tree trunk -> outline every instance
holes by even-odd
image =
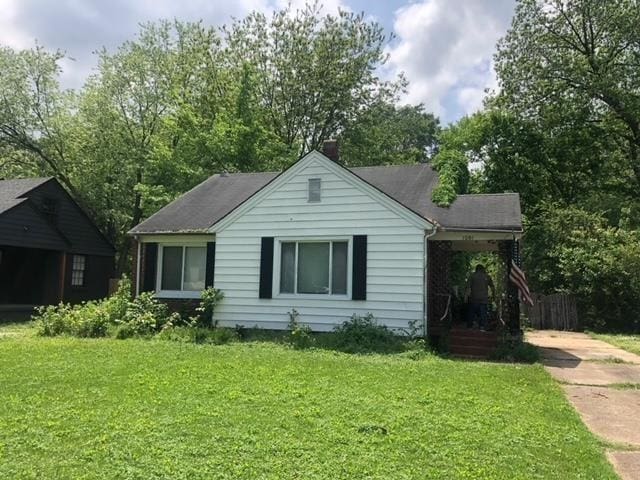
[[[123,274],[129,272],[131,265],[130,258],[131,260],[131,247],[133,243],[132,238],[125,233],[125,235],[121,246],[118,252],[117,271],[116,273],[119,278]],[[140,223],[142,216],[141,200],[142,200],[140,193],[136,193],[132,214],[132,218],[128,230],[133,228]],[[142,183],[142,174],[139,169],[136,176],[137,184]]]

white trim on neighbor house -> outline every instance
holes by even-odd
[[[279,175],[255,194],[233,210],[226,216],[210,227],[209,233],[219,233],[223,231],[237,219],[257,205],[274,191],[281,187],[305,169],[315,163],[319,163],[323,167],[361,192],[367,195],[414,226],[423,229],[432,229],[432,223],[412,211],[403,205],[369,184],[347,169],[337,164],[317,151],[312,151]],[[323,201],[310,203],[320,205]]]
[[[352,293],[352,262],[353,236],[317,236],[303,237],[299,236],[291,237],[278,237],[274,238],[273,274],[272,285],[272,298],[294,300],[314,300],[323,299],[329,301],[335,300],[340,301],[350,301]],[[333,293],[319,294],[280,293],[281,268],[281,259],[282,243],[291,242],[301,243],[330,242],[344,242],[347,241],[347,289],[346,294],[331,294]],[[332,250],[330,247],[329,268],[329,282],[331,282],[332,270]],[[297,288],[297,255],[296,255],[294,287]]]
[[[202,290],[162,290],[162,274],[164,247],[182,247],[181,280],[181,286],[184,286],[184,265],[186,253],[185,249],[188,247],[200,247],[205,249],[205,279],[206,277],[206,250],[207,246],[206,242],[184,242],[175,240],[176,241],[158,244],[157,262],[156,267],[155,297],[159,298],[176,299],[197,299],[201,298]]]

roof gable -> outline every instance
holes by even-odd
[[[448,207],[440,207],[432,202],[431,195],[439,180],[437,172],[428,164],[417,164],[346,168],[328,159],[318,152],[312,152],[283,172],[247,173],[215,175],[178,198],[132,229],[129,234],[196,233],[207,233],[213,225],[222,224],[248,201],[259,195],[274,182],[279,182],[300,167],[302,161],[321,158],[332,171],[340,171],[342,176],[378,198],[383,197],[419,217],[423,221],[436,225],[441,229],[477,229],[489,231],[522,231],[519,197],[516,193],[504,194],[461,195]]]
[[[5,180],[0,180],[0,216],[12,215],[7,221],[15,225],[18,220],[12,210],[21,205],[20,213],[34,226],[37,218],[48,225],[39,227],[41,231],[50,230],[55,231],[57,235],[66,246],[65,250],[76,253],[112,256],[115,252],[114,247],[98,228],[93,221],[54,177],[45,177],[41,178],[32,178]],[[45,216],[41,207],[49,199],[55,199],[57,206],[58,214],[55,223]],[[49,248],[58,248],[61,246],[53,241]],[[23,204],[27,204],[28,209],[22,208]]]
[[[235,208],[209,228],[210,233],[220,232],[241,216],[278,189],[313,165],[320,166],[358,190],[405,219],[412,224],[421,228],[428,228],[432,226],[430,222],[397,201],[373,185],[369,183],[350,170],[336,163],[317,151],[312,151],[279,175],[275,177],[252,195],[249,199]]]

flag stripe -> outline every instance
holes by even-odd
[[[509,278],[514,284],[518,289],[518,294],[520,301],[529,305],[533,306],[533,300],[530,293],[524,272],[519,268],[514,260],[512,260],[510,269],[509,274]]]

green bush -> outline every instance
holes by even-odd
[[[154,334],[166,327],[181,323],[180,315],[174,314],[170,315],[167,306],[155,299],[151,293],[143,293],[133,300],[130,299],[131,283],[127,278],[123,278],[119,284],[118,290],[111,297],[98,301],[90,301],[75,305],[66,304],[62,303],[54,306],[40,307],[34,317],[38,334],[46,336],[69,335],[79,337],[104,337],[110,335],[120,338],[128,338],[133,336]]]
[[[640,241],[640,231],[611,226],[604,216],[573,207],[563,208],[553,205],[544,205],[534,220],[529,222],[524,251],[527,270],[534,291],[541,293],[567,292],[577,295],[580,318],[584,327],[600,331],[640,331]]]
[[[238,341],[239,339],[237,332],[233,329],[227,328],[210,328],[187,326],[179,326],[175,327],[165,328],[155,337],[161,340],[180,342],[185,343],[208,344],[220,345]]]
[[[385,326],[377,324],[373,315],[369,313],[364,316],[360,316],[355,313],[350,319],[334,329],[334,334],[330,338],[333,348],[348,353],[384,353],[399,352],[404,350],[404,343],[403,338],[395,334]]]
[[[315,342],[311,329],[308,325],[302,324],[298,321],[299,314],[294,308],[288,313],[289,319],[288,327],[289,333],[287,340],[295,349],[305,349],[314,346]]]
[[[57,305],[38,307],[33,317],[38,334],[46,336],[69,335],[79,337],[102,337],[107,336],[112,326],[126,314],[129,303],[131,285],[128,279],[124,278],[120,281],[118,289],[115,294],[108,298],[100,301],[90,301],[75,305],[61,303]]]
[[[142,293],[131,300],[131,283],[126,277],[120,281],[117,291],[111,297],[98,301],[89,301],[74,306],[62,303],[54,306],[40,307],[34,317],[38,334],[46,336],[69,335],[79,337],[97,337],[112,336],[119,339],[141,336],[152,336],[164,330],[187,325],[178,313],[170,313],[166,304],[156,299],[151,292]],[[222,291],[209,288],[202,292],[202,301],[197,309],[200,315],[192,319],[190,330],[186,334],[191,336],[189,341],[203,344],[205,336],[208,343],[225,343],[238,336],[231,332],[204,333],[212,324],[211,320],[215,307],[223,297]]]
[[[215,326],[215,324],[213,316],[217,305],[221,302],[224,297],[223,291],[212,287],[208,287],[202,292],[199,306],[196,309],[199,315],[193,318],[191,324],[196,327],[210,327]]]

